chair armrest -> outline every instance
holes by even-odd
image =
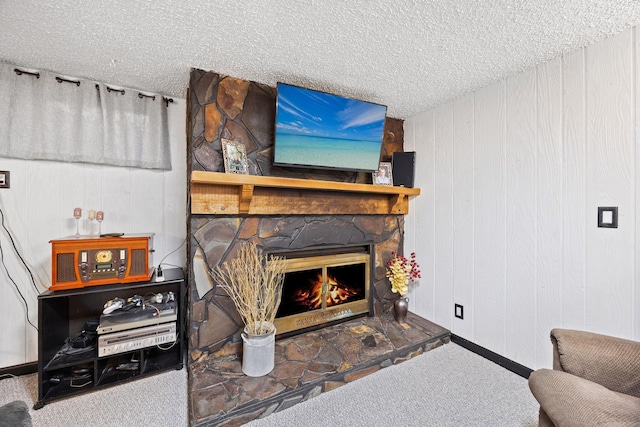
[[[553,369],[564,371],[597,383],[611,390],[630,395],[640,398],[640,342],[583,331],[556,328],[551,331],[551,339],[553,346]]]
[[[580,377],[556,370],[539,369],[531,373],[528,383],[531,391],[540,404],[539,427],[546,426],[581,427],[587,426],[634,427],[640,426],[640,398],[613,391],[599,384]]]

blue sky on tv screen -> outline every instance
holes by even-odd
[[[283,84],[278,84],[277,131],[281,133],[341,139],[374,141],[378,142],[382,139],[386,110],[385,106],[355,100]]]

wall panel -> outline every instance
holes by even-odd
[[[129,219],[131,229],[140,230],[143,232],[152,232],[163,229],[163,214],[160,214],[159,210],[164,208],[164,192],[151,190],[157,188],[159,189],[164,187],[163,174],[158,172],[146,173],[142,170],[131,170],[130,179],[133,184],[130,191],[130,198],[127,215]],[[154,246],[162,247],[163,236],[158,233],[154,237]],[[150,215],[146,216],[136,215],[136,212],[146,211],[150,211]],[[158,262],[161,259],[154,253],[154,262]]]
[[[11,190],[0,190],[0,207],[2,211],[1,217],[3,228],[0,229],[0,245],[2,265],[0,267],[0,298],[4,303],[4,309],[0,311],[0,323],[3,327],[0,342],[0,356],[1,366],[23,363],[28,354],[32,361],[34,352],[30,345],[37,336],[37,308],[36,298],[39,292],[35,290],[14,251],[5,227],[11,234],[18,249],[23,255],[28,246],[23,243],[27,241],[27,204],[24,196],[26,192],[26,183],[19,180],[15,183],[13,172],[10,178]],[[26,167],[26,161],[15,159],[2,160],[2,170],[16,171]],[[21,327],[10,327],[17,322],[22,322]],[[27,317],[34,326],[27,324]],[[12,215],[12,210],[19,215]],[[26,306],[22,299],[26,299]]]
[[[537,102],[536,106],[537,116],[537,170],[536,239],[536,270],[537,284],[536,307],[537,319],[530,319],[539,332],[534,366],[540,365],[547,366],[552,362],[551,353],[548,349],[548,339],[545,335],[553,328],[562,323],[562,237],[563,213],[562,208],[563,188],[562,184],[563,170],[562,123],[562,61],[558,59],[537,67],[536,80]],[[536,335],[533,331],[526,332],[527,340],[535,341]]]
[[[421,188],[421,196],[414,198],[414,205],[407,218],[415,224],[413,231],[416,237],[414,247],[405,246],[405,252],[409,253],[414,250],[417,254],[417,259],[421,267],[422,277],[415,286],[410,286],[410,310],[425,318],[434,318],[435,272],[435,217],[434,186],[432,185],[428,188]],[[416,155],[416,174],[415,179],[416,183],[427,182],[433,183],[435,178],[435,119],[433,110],[420,116],[421,120],[415,122],[413,130],[416,147],[420,151]]]
[[[563,325],[568,328],[577,329],[585,329],[585,301],[586,263],[586,229],[588,221],[593,226],[594,214],[589,215],[586,203],[587,182],[586,137],[585,112],[586,108],[585,77],[585,50],[580,50],[563,58],[563,109],[562,114],[564,163],[563,164],[563,232],[562,241],[563,253],[562,266],[563,270],[562,303],[561,312]],[[538,330],[538,339],[545,339],[543,330]]]
[[[162,180],[163,196],[162,235],[158,236],[156,247],[159,255],[155,260],[157,265],[163,258],[167,266],[184,266],[184,253],[186,253],[186,242],[187,230],[186,213],[189,209],[186,180],[179,179],[179,177],[187,177],[187,164],[184,160],[186,155],[182,141],[186,144],[186,135],[184,129],[185,112],[183,116],[177,115],[169,116],[169,135],[172,141],[177,141],[171,147],[172,171],[170,175],[164,174]]]
[[[474,94],[470,94],[454,101],[453,179],[453,271],[453,303],[463,306],[464,319],[453,317],[451,329],[473,341],[474,295],[473,289],[474,277],[474,141]]]
[[[586,294],[586,329],[608,333],[630,335],[632,331],[634,253],[633,231],[635,226],[634,199],[634,154],[632,113],[633,99],[632,66],[632,32],[628,31],[587,49],[586,116],[586,133],[588,177],[587,209],[594,219],[587,223],[587,264],[588,268]],[[617,229],[599,228],[594,227],[598,206],[619,206],[619,225]]]
[[[506,353],[509,357],[531,362],[535,354],[534,342],[530,333],[535,317],[535,306],[529,303],[536,298],[536,255],[537,243],[536,239],[537,181],[536,167],[537,163],[536,94],[536,70],[530,70],[507,80],[506,123],[506,239],[506,307]]]
[[[474,326],[474,337],[477,344],[493,349],[498,352],[504,353],[506,327],[505,309],[505,257],[506,253],[505,238],[505,187],[506,181],[505,168],[506,164],[505,117],[505,82],[484,88],[476,93],[474,114],[475,124],[474,164],[475,168],[474,193],[475,197],[474,214],[474,275],[475,279]]]
[[[452,294],[450,290],[453,286],[453,190],[452,186],[453,172],[453,101],[435,109],[435,204],[435,254],[434,303],[435,317],[443,320],[441,326],[450,329],[452,320],[453,308]]]
[[[634,170],[635,182],[635,204],[636,208],[635,215],[635,230],[634,237],[635,241],[634,256],[636,260],[640,251],[640,209],[637,208],[640,206],[640,174],[637,169],[640,164],[640,149],[638,149],[640,142],[640,74],[640,43],[638,43],[638,29],[634,27],[633,31],[635,52],[635,62],[634,66],[635,76],[634,84],[635,94],[635,107],[633,121],[635,125],[635,130],[633,135],[635,148],[635,166]],[[640,262],[636,261],[635,266],[634,288],[633,289],[634,296],[633,300],[635,309],[632,314],[633,318],[633,339],[640,341],[640,310],[637,309],[640,307]]]
[[[410,250],[415,250],[417,243],[420,239],[416,238],[417,219],[417,215],[415,215],[417,197],[411,197],[409,200],[409,214],[405,216],[404,239],[404,248],[413,248]],[[416,135],[415,122],[404,127],[404,138],[405,142],[404,147],[404,151],[415,151],[415,145],[417,140]],[[408,296],[410,298],[409,302],[411,311],[416,312],[417,308],[415,302],[415,293],[411,288],[416,288],[416,286],[411,286]],[[418,261],[424,272],[423,257],[419,257]],[[416,164],[415,173],[418,173],[419,166],[417,165],[421,158],[417,157],[416,160]]]
[[[452,332],[533,369],[551,366],[550,328],[557,327],[584,329],[638,340],[640,336],[640,263],[635,255],[640,251],[639,166],[640,67],[637,28],[533,68],[453,101],[453,139],[444,133],[436,143],[434,179],[423,169],[416,183],[424,194],[415,199],[422,207],[415,214],[415,221],[424,231],[436,227],[452,201],[452,231],[437,231],[431,243],[415,242],[415,248],[425,247],[424,255],[444,265],[453,265],[453,285],[444,270],[427,280],[435,280],[434,288],[439,294],[449,285],[452,301],[465,304],[465,320],[451,319],[446,307],[423,310],[424,315],[439,324],[450,325]],[[447,120],[448,103],[405,121],[405,126],[432,128],[433,118]],[[619,229],[597,228],[597,206],[619,206]],[[416,139],[412,143],[420,159],[424,152],[433,157],[433,142]],[[444,172],[447,140],[453,145],[453,165],[451,183]],[[432,306],[434,300],[417,293],[415,304],[416,311]],[[424,215],[429,203],[435,203],[435,215]],[[452,252],[441,239],[447,239],[452,235]],[[448,304],[445,297],[438,295],[437,304]],[[419,165],[422,169],[430,167],[430,162]],[[474,173],[464,173],[471,166]]]
[[[105,182],[103,185],[103,206],[105,214],[105,220],[102,225],[103,232],[107,233],[112,232],[118,232],[121,230],[115,229],[116,225],[129,229],[136,229],[132,226],[131,217],[131,203],[135,198],[132,194],[135,192],[134,187],[141,184],[136,182],[133,175],[127,169],[104,166],[102,174]],[[118,187],[122,190],[116,192],[108,190],[108,186]]]

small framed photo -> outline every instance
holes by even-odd
[[[245,146],[242,143],[225,139],[221,139],[221,143],[224,157],[224,167],[226,173],[247,174],[249,173],[248,169]]]
[[[372,174],[372,180],[374,185],[380,185],[393,186],[392,170],[392,166],[390,162],[380,162],[378,170]]]

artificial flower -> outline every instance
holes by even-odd
[[[393,250],[392,254],[394,257],[387,262],[387,268],[386,277],[388,277],[391,284],[391,289],[393,293],[398,293],[402,296],[406,295],[409,289],[408,286],[410,282],[412,282],[421,277],[418,263],[416,261],[416,256],[415,251],[411,253],[410,259],[405,258],[404,256],[398,255]]]

